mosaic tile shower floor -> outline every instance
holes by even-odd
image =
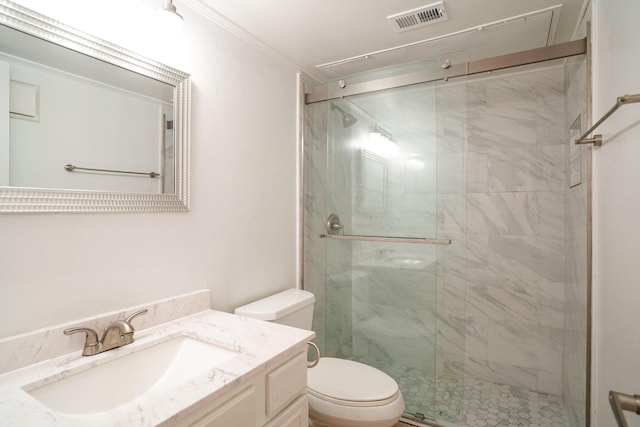
[[[474,427],[495,426],[518,427],[563,427],[570,426],[568,415],[563,405],[561,397],[533,392],[514,386],[499,384],[468,378],[464,381],[457,377],[447,377],[425,382],[417,376],[418,370],[403,368],[385,369],[379,365],[398,382],[405,398],[407,410],[423,412],[427,421],[436,423],[444,427]],[[426,412],[433,407],[434,398],[436,402],[436,414]]]

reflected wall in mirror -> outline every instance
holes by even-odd
[[[355,207],[360,213],[371,215],[381,215],[385,213],[386,205],[388,173],[388,167],[386,159],[367,150],[361,148],[360,153],[359,161],[357,165],[358,169],[358,199]]]
[[[0,0],[0,212],[50,212],[185,211],[189,209],[189,136],[190,80],[189,75],[67,26],[6,0]]]

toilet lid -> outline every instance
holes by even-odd
[[[310,393],[320,397],[325,397],[333,401],[337,400],[357,403],[374,402],[381,404],[396,397],[398,393],[398,386],[395,380],[385,373],[375,368],[358,362],[342,359],[322,357],[316,367],[307,369],[308,388]]]

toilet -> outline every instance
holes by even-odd
[[[329,357],[321,357],[316,366],[307,370],[310,425],[316,427],[391,427],[396,425],[404,410],[404,399],[395,380],[381,371],[368,365],[353,361]],[[311,329],[315,297],[310,292],[296,289],[290,289],[237,308],[235,314],[309,330]]]

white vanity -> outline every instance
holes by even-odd
[[[82,356],[80,341],[74,340],[75,351],[0,374],[0,426],[154,426],[161,425],[184,426],[274,426],[306,427],[308,423],[308,406],[306,394],[306,364],[307,342],[313,338],[313,332],[265,322],[208,309],[147,328],[138,327],[132,344],[91,356]],[[55,329],[44,337],[65,342],[71,339]],[[149,324],[162,318],[152,309]],[[22,337],[22,347],[35,337]],[[6,342],[0,342],[0,350],[6,349]]]

